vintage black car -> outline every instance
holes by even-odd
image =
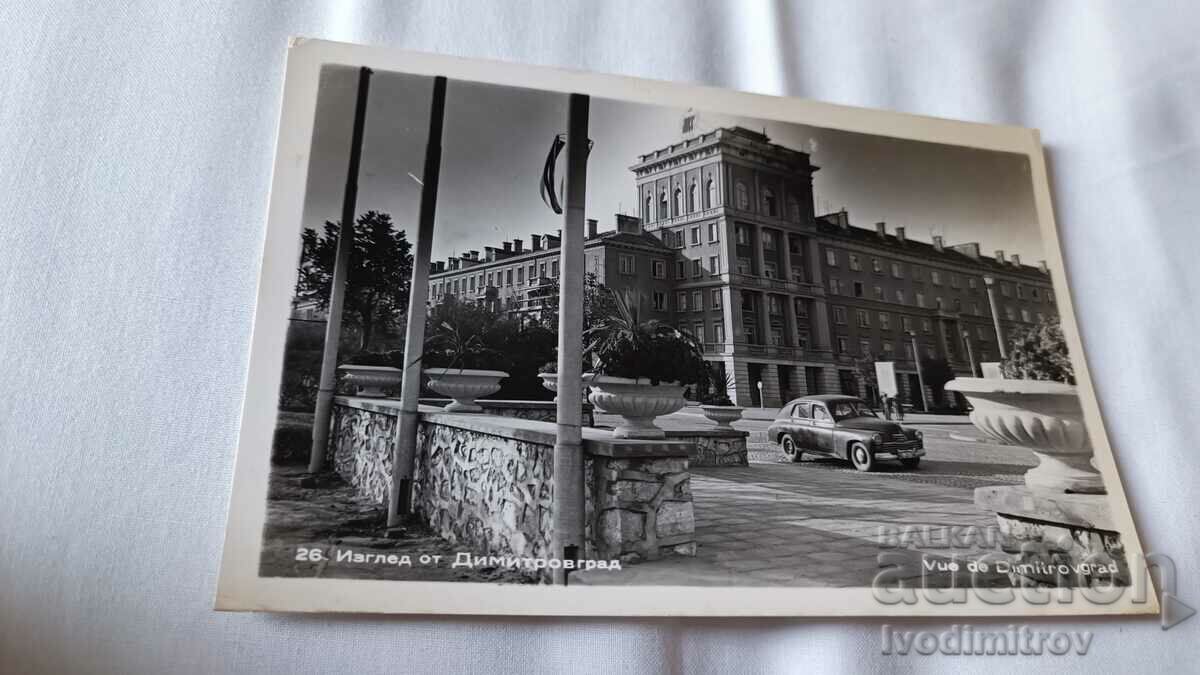
[[[794,399],[782,407],[778,416],[768,429],[768,438],[779,444],[787,457],[794,462],[799,462],[803,453],[840,458],[850,461],[858,471],[870,471],[874,469],[877,455],[896,456],[904,467],[916,468],[924,454],[922,433],[914,429],[906,429],[897,423],[881,419],[860,399],[844,395],[816,395]]]

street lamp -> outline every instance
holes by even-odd
[[[916,367],[923,411],[929,413],[929,406],[926,397],[925,386],[921,369],[921,364],[919,351],[915,332],[906,330],[905,334],[910,338],[913,351],[913,356]]]
[[[995,277],[989,274],[985,274],[983,278],[985,285],[995,333],[997,338],[999,352],[1002,360],[1007,357],[1007,351],[1003,334],[1000,322],[998,309],[995,297]]]
[[[962,330],[962,336],[967,352],[972,375],[973,377],[977,377],[976,364],[970,340],[970,334],[968,330]]]

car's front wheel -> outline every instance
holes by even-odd
[[[802,452],[790,435],[784,435],[781,444],[784,453],[789,462],[800,462],[801,458]]]
[[[869,472],[873,470],[875,466],[875,459],[873,454],[864,444],[855,442],[850,448],[849,456],[852,463],[856,470],[863,472]]]

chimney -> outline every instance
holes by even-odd
[[[637,234],[642,234],[642,225],[641,221],[638,217],[621,214],[615,214],[616,223],[618,232]]]
[[[1019,254],[1011,254],[1011,262],[1014,267],[1021,267],[1021,262]]]
[[[504,241],[502,245],[504,253],[512,253],[512,241]]]
[[[587,219],[587,238],[591,239],[597,237],[598,225],[598,219]]]
[[[1001,264],[1005,263],[1005,254],[1003,250],[995,250],[995,260]]]
[[[943,252],[944,249],[943,238],[941,235],[935,235],[932,237],[934,249],[938,252]]]
[[[876,222],[876,229],[877,233],[880,238],[886,238],[886,224],[884,221]]]
[[[849,229],[848,211],[843,207],[837,214],[837,221],[839,226],[843,229]]]
[[[523,252],[523,240],[518,238],[513,240],[512,241],[514,252],[519,254]]]
[[[1039,270],[1044,274],[1049,274],[1048,266],[1045,260],[1039,260],[1038,263]]]
[[[905,227],[895,227],[895,235],[897,239],[900,243],[904,243],[906,241],[905,236]]]
[[[492,262],[496,260],[496,247],[487,246],[485,249],[485,258],[487,262]]]
[[[541,237],[538,235],[531,235],[530,240],[531,245],[530,250],[536,252],[541,250]]]
[[[449,269],[452,270],[459,270],[459,259],[456,257],[448,259]]]

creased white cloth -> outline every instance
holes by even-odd
[[[1082,332],[1130,500],[1147,548],[1175,557],[1182,600],[1200,605],[1196,552],[1200,550],[1197,355],[1200,233],[1200,5],[1189,2],[557,2],[3,3],[0,8],[0,468],[0,672],[490,672],[815,671],[1043,669],[1059,672],[1194,672],[1199,619],[1162,633],[1154,621],[1044,622],[1039,626],[1096,631],[1087,657],[882,656],[879,624],[865,621],[471,620],[220,614],[211,611],[242,399],[287,36],[297,35],[721,86],[962,119],[1039,127],[1048,150],[1055,202]]]

